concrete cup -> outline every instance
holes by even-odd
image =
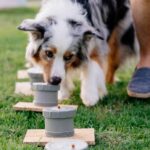
[[[43,111],[43,115],[45,119],[45,128],[46,136],[49,137],[69,137],[74,135],[74,122],[73,120],[77,110],[76,109],[76,108],[69,106],[71,107],[63,106],[64,107],[56,106],[58,107],[45,108]]]
[[[88,150],[88,145],[85,141],[72,139],[73,140],[60,140],[48,143],[47,145],[46,143],[45,150]]]
[[[44,107],[57,106],[58,104],[58,91],[60,87],[55,85],[51,85],[46,83],[33,83],[32,88],[34,92],[34,98],[33,103],[38,106],[46,106]]]
[[[32,84],[36,82],[44,82],[43,76],[43,72],[40,68],[34,67],[33,67],[27,70],[27,72],[29,77]]]

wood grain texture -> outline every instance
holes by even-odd
[[[31,83],[29,82],[17,82],[15,86],[15,94],[26,95],[24,96],[29,96],[33,95],[33,91],[31,89]]]
[[[17,78],[20,79],[28,79],[29,77],[27,71],[28,70],[19,70],[17,73]]]
[[[58,138],[50,137],[46,137],[45,132],[45,130],[43,129],[32,129],[28,130],[25,136],[23,143],[26,144],[33,144],[41,146],[44,146],[49,142],[65,139],[75,139],[82,140],[86,141],[89,145],[95,145],[95,130],[92,128],[88,129],[75,129],[75,133],[73,137]]]
[[[42,112],[43,108],[45,108],[45,107],[33,105],[35,104],[31,102],[19,102],[13,106],[14,110],[19,111],[29,111],[38,112]],[[78,106],[76,105],[64,105],[61,104],[58,106],[63,107],[65,106],[66,107],[75,107],[77,110]]]

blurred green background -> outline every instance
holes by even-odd
[[[109,91],[109,95],[99,102],[96,106],[91,108],[87,108],[83,105],[79,96],[80,90],[79,82],[76,82],[76,87],[74,91],[70,100],[63,102],[70,104],[78,104],[79,106],[78,112],[75,118],[75,128],[95,128],[96,140],[96,145],[91,147],[90,146],[90,150],[130,150],[150,150],[150,101],[146,100],[140,100],[127,97],[126,87],[134,69],[134,64],[128,61],[128,64],[122,67],[123,68],[116,73],[120,80],[113,85],[107,85]],[[25,49],[27,42],[27,37],[26,33],[20,32],[16,28],[23,19],[27,18],[31,18],[35,16],[38,11],[39,3],[41,2],[34,0],[36,1],[28,1],[27,7],[0,10],[0,150],[33,150],[44,149],[35,145],[23,145],[23,139],[27,129],[40,129],[44,128],[44,121],[42,115],[43,114],[31,112],[16,112],[11,108],[16,102],[21,101],[32,101],[32,97],[21,96],[14,94],[15,82],[19,81],[16,77],[17,71],[24,68],[25,64],[24,53],[25,55]]]

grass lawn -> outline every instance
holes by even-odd
[[[119,71],[118,74],[119,78],[122,80],[114,85],[108,86],[109,95],[105,98],[99,104],[92,108],[86,108],[82,103],[79,97],[79,85],[80,84],[76,83],[76,88],[70,100],[65,102],[71,104],[78,104],[79,106],[78,112],[75,121],[75,128],[95,128],[96,132],[96,145],[90,148],[90,150],[127,150],[150,150],[150,100],[139,100],[127,97],[126,88],[127,85],[134,67],[129,67],[124,71]],[[25,61],[24,58],[25,48],[27,41],[26,34],[16,30],[16,26],[25,18],[31,17],[35,15],[37,11],[36,9],[30,9],[24,8],[20,9],[6,10],[0,11],[0,150],[39,150],[43,149],[40,147],[29,145],[23,145],[22,142],[27,129],[36,128],[44,128],[44,123],[42,115],[40,113],[28,112],[16,112],[12,109],[12,105],[19,101],[32,101],[32,97],[18,96],[14,94],[15,81],[17,81],[16,76],[17,70],[24,68]]]

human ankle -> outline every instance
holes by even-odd
[[[137,68],[142,68],[147,67],[145,68],[150,68],[150,59],[148,60],[141,61],[137,64]]]
[[[150,48],[148,52],[148,50],[143,51],[145,50],[141,51],[140,55],[140,59],[138,65],[137,63],[137,68],[141,68],[146,67],[150,68]]]

